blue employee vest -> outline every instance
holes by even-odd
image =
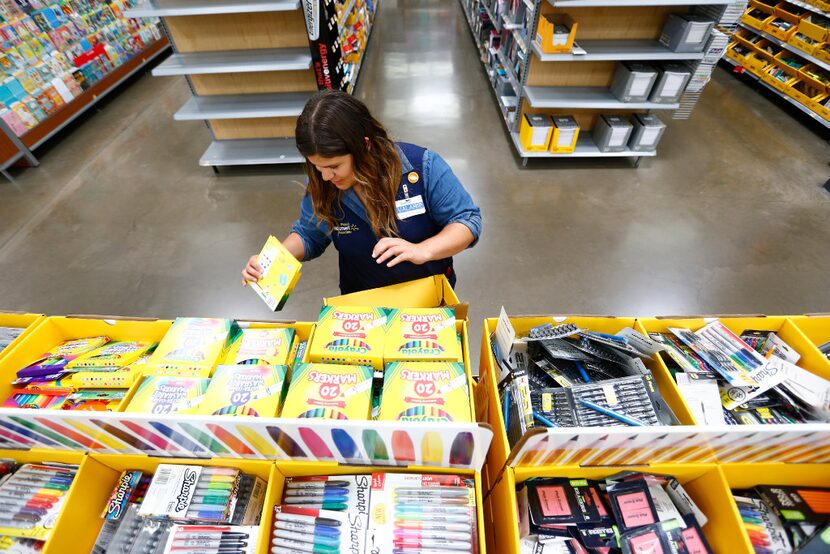
[[[332,240],[339,253],[340,285],[341,295],[368,289],[390,285],[438,274],[444,274],[454,287],[456,281],[452,257],[417,265],[407,261],[390,268],[386,267],[386,263],[378,264],[372,257],[373,250],[379,239],[374,233],[369,222],[342,203],[342,215],[331,234]],[[431,217],[424,193],[423,160],[425,149],[412,144],[398,143],[399,147],[412,166],[412,170],[402,176],[396,199],[413,198],[420,195],[427,213],[397,220],[398,237],[413,243],[419,243],[438,234],[442,229]]]

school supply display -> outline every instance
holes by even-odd
[[[236,335],[237,325],[235,321],[227,319],[201,318],[177,318],[152,355],[145,368],[145,375],[188,377],[210,377],[214,369],[226,354],[231,338]]]
[[[451,308],[402,308],[390,310],[387,316],[387,325],[385,334],[383,358],[385,363],[397,361],[434,361],[457,362],[462,361],[462,354],[457,340],[455,310]]]
[[[45,541],[49,538],[58,516],[63,508],[79,466],[45,462],[40,464],[25,464],[17,468],[13,460],[0,460],[3,474],[11,473],[0,485],[0,535]]]
[[[368,419],[370,414],[373,377],[374,373],[372,368],[366,366],[308,363],[300,363],[294,367],[286,399],[281,414],[283,418],[314,418],[364,420]]]
[[[179,414],[196,413],[199,406],[204,399],[210,379],[165,377],[150,376],[143,378],[125,411],[130,412],[160,414]]]
[[[649,359],[654,351],[648,338],[628,327],[616,335],[592,332],[569,324],[555,326],[549,324],[530,330],[528,337],[506,342],[511,351],[505,356],[499,351],[499,341],[493,340],[494,356],[499,364],[500,373],[499,392],[509,443],[514,446],[533,427],[569,427],[580,426],[597,427],[670,425],[678,422],[656,387],[653,376],[642,360]]]
[[[278,415],[288,367],[284,365],[223,365],[218,367],[210,381],[204,398],[199,405],[197,413],[212,415],[223,415],[265,417],[274,417]]]
[[[733,497],[737,506],[744,528],[756,553],[763,554],[770,552],[785,554],[795,553],[814,554],[830,551],[830,489],[826,488],[760,485],[751,490],[733,491]]]
[[[239,330],[235,337],[231,338],[231,344],[224,360],[225,365],[286,365],[290,356],[294,337],[294,328],[246,328]]]
[[[473,420],[470,411],[469,389],[464,365],[457,362],[394,362],[387,365],[384,375],[379,420],[439,422],[443,421],[466,422]]]
[[[68,2],[34,0],[23,2],[0,2],[0,33],[4,46],[0,62],[0,117],[16,135],[21,136],[74,100],[109,73],[162,37],[156,21],[124,18],[122,12],[136,4],[130,0],[103,2],[95,0],[75,0]]]
[[[282,502],[275,506],[271,538],[272,552],[291,552],[298,551],[315,552],[319,550],[332,554],[360,553],[369,552],[367,545],[369,522],[371,475],[351,475],[296,477],[286,479]]]
[[[251,283],[251,287],[260,297],[272,311],[278,311],[282,309],[293,290],[301,275],[301,264],[284,246],[275,236],[269,236],[258,257],[258,262],[262,268],[263,274],[259,280]]]
[[[569,552],[621,550],[624,554],[666,554],[679,552],[712,553],[702,529],[708,520],[677,480],[670,476],[623,472],[601,481],[563,478],[531,478],[517,488],[519,527],[522,546],[534,550],[540,546],[555,552]]]
[[[651,333],[651,338],[665,347],[664,360],[677,381],[681,392],[698,419],[698,424],[765,424],[827,421],[830,417],[830,382],[796,365],[800,358],[798,353],[772,331],[744,330],[739,337],[719,321],[714,321],[695,331],[679,328],[670,328],[668,333]],[[721,404],[720,412],[713,407]]]
[[[382,370],[387,312],[383,308],[359,307],[324,306],[320,311],[314,336],[309,349],[310,361],[322,363],[364,365]]]

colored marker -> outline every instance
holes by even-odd
[[[339,548],[317,544],[302,542],[294,540],[276,537],[273,541],[274,545],[311,553],[316,554],[338,554]]]
[[[423,507],[416,505],[401,505],[396,507],[396,513],[406,514],[417,513],[428,513],[426,512],[441,514],[465,514],[469,513],[469,507],[459,506],[433,507],[435,506]]]
[[[468,495],[468,491],[466,488],[456,487],[437,487],[415,488],[396,488],[394,492],[398,495],[419,495],[430,496],[453,497],[462,497],[466,498]]]
[[[331,494],[326,493],[322,495],[311,496],[299,495],[301,496],[290,495],[286,495],[284,499],[284,504],[304,504],[327,503],[335,502],[336,503],[343,503],[348,502],[348,494],[333,493]]]
[[[347,503],[324,502],[320,503],[300,503],[294,502],[292,503],[287,503],[287,505],[299,507],[304,508],[321,510],[345,511],[349,508]]]
[[[331,537],[339,537],[341,533],[339,528],[319,525],[308,524],[290,521],[286,521],[276,520],[275,527],[277,530],[290,531],[302,533],[308,533],[318,535],[323,535]],[[276,534],[276,529],[274,533]]]
[[[314,533],[303,533],[277,529],[273,535],[274,538],[278,538],[292,540],[305,543],[312,543],[319,546],[339,547],[340,541],[339,537],[333,537],[329,535],[318,535]]]
[[[401,529],[395,529],[394,534],[396,539],[411,539],[415,540],[426,539],[441,539],[467,541],[472,541],[472,534],[468,532],[427,531],[421,531]]]
[[[175,540],[213,540],[217,538],[226,538],[249,539],[249,534],[240,532],[216,531],[215,532],[204,530],[206,531],[192,532],[186,532],[180,533],[175,536]]]
[[[342,488],[350,486],[350,481],[340,480],[330,480],[328,481],[292,481],[286,484],[286,490],[303,489],[312,489],[333,487],[336,488]]]
[[[425,521],[419,521],[399,520],[395,521],[395,527],[402,529],[426,531],[447,531],[451,532],[456,531],[470,531],[469,518],[466,518],[467,524],[453,523],[445,523],[442,521],[435,522]]]
[[[274,517],[277,520],[296,522],[317,525],[322,525],[330,527],[340,527],[341,523],[335,519],[322,517],[318,517],[291,513],[285,511],[276,513]]]

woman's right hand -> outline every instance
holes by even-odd
[[[263,274],[263,270],[258,261],[258,256],[254,254],[248,261],[247,266],[242,270],[243,286],[245,286],[251,282],[255,282],[262,278]]]

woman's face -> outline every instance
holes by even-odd
[[[350,154],[342,156],[326,157],[316,155],[308,156],[308,159],[321,174],[323,180],[329,182],[339,190],[344,191],[354,186],[356,181],[353,169],[353,156]]]

